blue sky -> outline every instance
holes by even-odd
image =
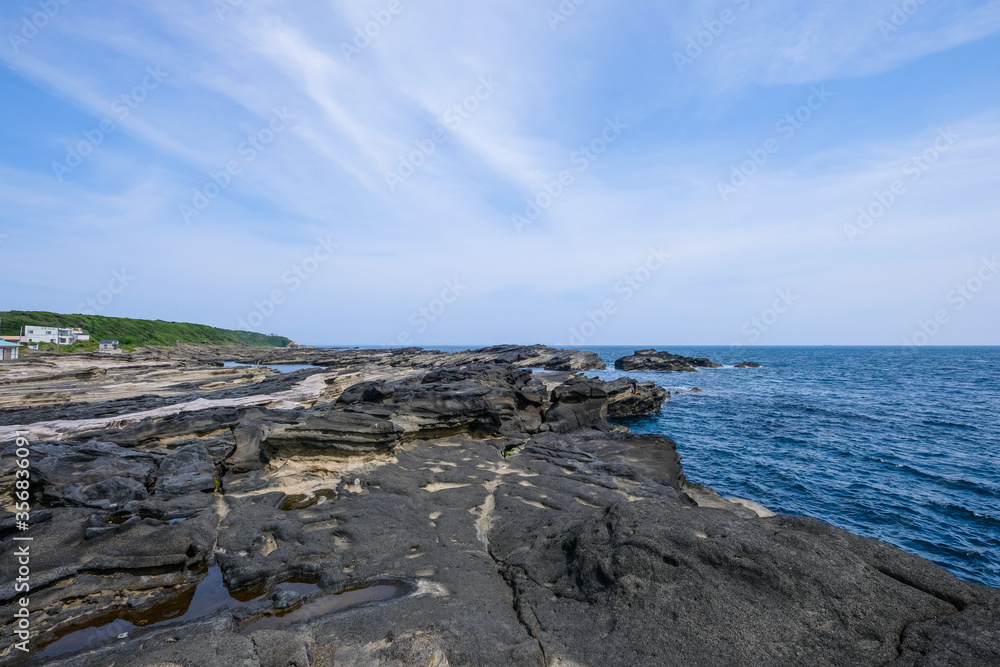
[[[1000,2],[924,1],[613,3],[600,0],[461,2],[416,0],[205,0],[164,3],[16,0],[0,9],[0,250],[5,286],[2,309],[32,309],[199,322],[282,334],[313,344],[482,344],[506,342],[564,344],[1000,344],[1000,187]]]

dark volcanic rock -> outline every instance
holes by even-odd
[[[395,389],[381,380],[363,382],[352,386],[345,390],[337,400],[337,405],[351,405],[359,403],[380,403],[394,395]]]
[[[608,417],[613,418],[620,418],[631,417],[649,414],[659,411],[665,401],[669,400],[671,393],[652,382],[646,382],[640,383],[630,378],[620,378],[604,386],[609,395]]]
[[[607,431],[611,426],[607,423],[608,411],[608,393],[602,381],[579,376],[571,379],[555,388],[552,393],[552,404],[544,414],[544,423],[554,432],[564,433],[583,428],[596,428]]]
[[[151,483],[156,470],[156,459],[148,454],[135,452],[110,443],[90,442],[85,444],[48,443],[37,446],[34,451],[42,457],[33,466],[43,501],[52,505],[70,505],[106,509],[122,506],[131,501],[144,500],[148,497],[147,488]]]
[[[722,365],[705,358],[692,358],[653,349],[646,350],[638,350],[632,355],[620,358],[615,363],[615,369],[630,371],[696,372],[698,368],[718,368]]]
[[[757,368],[761,367],[761,363],[746,361],[739,364],[735,365],[735,368]]]
[[[930,625],[924,618],[942,619],[950,631],[968,625],[947,640],[959,649],[954,662],[931,662],[925,664],[986,665],[1000,656],[996,630],[984,628],[983,620],[997,604],[998,592],[961,582],[921,559],[808,518],[779,516],[769,519],[735,519],[730,512],[661,502],[619,503],[576,522],[566,520],[532,536],[512,523],[494,532],[495,549],[505,563],[521,608],[530,609],[538,637],[547,650],[581,664],[685,665],[864,665],[915,664],[899,657],[901,638],[938,656],[947,656],[919,633]],[[974,628],[988,633],[967,645]],[[935,621],[936,636],[949,636]]]
[[[154,492],[159,495],[179,495],[195,492],[214,491],[216,487],[216,470],[211,456],[203,444],[191,444],[172,452],[164,457],[160,464]]]
[[[257,420],[245,417],[235,425],[232,432],[235,444],[235,449],[226,461],[233,472],[237,474],[262,469],[267,461],[262,454],[260,446],[265,436],[265,431],[259,422],[260,416],[257,412]]]
[[[325,454],[329,455],[370,453],[390,450],[395,445],[402,433],[402,429],[390,421],[368,414],[331,409],[326,414],[310,416],[300,423],[276,428],[267,435],[260,447],[265,455],[272,458],[278,456],[286,457],[303,454]]]
[[[227,402],[197,401],[182,410],[44,427],[63,440],[32,442],[31,599],[34,648],[81,630],[95,642],[61,658],[35,655],[34,663],[80,667],[142,667],[197,664],[221,667],[419,665],[577,666],[610,664],[700,666],[733,665],[968,666],[1000,664],[999,592],[957,580],[927,561],[807,518],[778,516],[749,501],[727,498],[686,480],[674,442],[664,436],[635,434],[607,420],[659,410],[668,395],[656,385],[624,378],[608,384],[571,373],[590,359],[558,350],[506,346],[451,355],[425,351],[292,350],[284,357],[323,358],[344,371],[311,371],[277,384],[268,373],[228,374],[230,387],[218,390],[210,369],[190,359],[193,391],[230,392]],[[0,581],[0,632],[12,638],[18,597],[10,579]],[[16,515],[0,508],[0,561],[15,562]],[[9,498],[16,478],[12,443],[0,447],[0,493]],[[140,624],[120,641],[105,623],[117,617]],[[30,661],[2,645],[3,664]],[[265,612],[272,627],[251,632],[250,622]],[[524,367],[543,365],[569,370],[535,374]],[[86,404],[73,404],[75,418],[89,418]],[[177,376],[176,366],[149,371]],[[682,359],[692,369],[712,362]],[[628,359],[666,356],[643,351]],[[89,408],[104,415],[108,401]]]
[[[412,438],[414,430],[421,437],[437,437],[465,433],[488,435],[498,433],[501,423],[499,412],[490,399],[493,389],[471,379],[465,380],[437,382],[425,379],[425,383],[417,386],[401,398],[401,405],[395,419],[409,432],[407,437]]]

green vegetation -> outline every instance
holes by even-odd
[[[19,335],[22,326],[33,325],[66,328],[80,328],[90,335],[92,340],[71,345],[42,344],[39,349],[68,352],[97,351],[101,339],[117,339],[124,350],[131,350],[140,346],[168,346],[175,343],[202,344],[243,344],[265,347],[284,347],[291,343],[290,339],[275,335],[267,335],[253,332],[229,330],[196,324],[109,317],[96,315],[74,314],[70,315],[39,311],[0,311],[0,335]]]
[[[99,342],[96,338],[89,341],[83,341],[75,343],[71,345],[59,345],[51,343],[39,343],[39,350],[44,351],[62,353],[91,352],[96,352],[99,348]],[[125,351],[130,351],[137,346],[130,345]]]

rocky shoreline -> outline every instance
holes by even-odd
[[[259,666],[396,665],[1000,665],[1000,592],[956,579],[928,561],[809,518],[777,515],[749,501],[727,498],[686,479],[674,441],[660,435],[637,435],[612,420],[659,411],[670,394],[656,385],[624,378],[608,383],[579,374],[605,366],[594,353],[509,345],[451,354],[424,350],[340,350],[184,346],[117,357],[34,355],[0,376],[0,486],[7,502],[0,516],[3,563],[15,560],[14,436],[24,430],[31,444],[32,544],[30,610],[34,655],[0,646],[0,662],[72,666],[235,665]],[[698,360],[639,350],[628,370],[646,370],[653,365],[703,367]],[[0,605],[4,636],[13,637],[18,598],[7,566]],[[288,374],[262,367],[222,367],[222,362],[315,365]]]

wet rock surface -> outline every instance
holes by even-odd
[[[548,359],[556,371],[538,373],[538,349],[505,347],[451,357],[436,352],[292,350],[288,354],[352,362],[287,374],[253,369],[222,376],[212,351],[149,352],[110,362],[103,373],[76,373],[79,392],[107,379],[149,374],[153,362],[159,379],[135,382],[136,396],[115,395],[118,414],[108,415],[109,400],[77,400],[68,408],[44,403],[14,412],[1,430],[0,494],[13,498],[13,431],[29,432],[33,508],[30,531],[19,533],[8,502],[0,515],[1,559],[12,561],[15,534],[31,534],[32,657],[4,648],[4,663],[77,666],[230,665],[958,665],[1000,665],[999,592],[956,579],[925,560],[808,518],[774,515],[753,502],[726,498],[685,478],[675,443],[663,436],[634,434],[612,420],[660,410],[669,395],[654,384],[622,379],[609,384],[576,374],[581,357]],[[71,390],[65,366],[34,369],[58,377],[21,382],[48,396]],[[16,597],[10,580],[0,582],[0,620],[11,637]]]

